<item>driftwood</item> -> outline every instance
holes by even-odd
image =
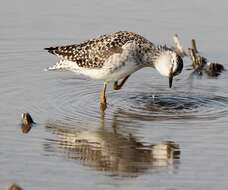
[[[174,48],[177,53],[182,57],[187,56],[187,54],[183,47],[182,46],[180,42],[179,38],[177,34],[176,33],[173,37],[173,39],[175,46]]]
[[[192,39],[192,49],[196,52],[194,53],[198,53],[197,46],[196,48],[196,43],[195,39]]]
[[[188,48],[188,52],[187,53],[181,45],[179,38],[177,34],[176,33],[173,37],[174,42],[175,46],[175,51],[182,57],[186,56],[190,57],[190,58],[192,62],[192,66],[194,70],[194,74],[195,73],[202,75],[204,73],[205,73],[210,77],[214,77],[218,76],[221,72],[225,70],[224,66],[222,64],[213,62],[209,62],[208,59],[200,55],[200,54],[197,48],[196,41],[194,38],[191,42],[192,46],[191,48]]]
[[[221,72],[225,70],[224,66],[218,63],[209,63],[206,69],[207,74],[210,76],[214,77],[218,76]]]
[[[200,71],[198,72],[204,71],[206,72],[208,76],[213,77],[218,76],[221,72],[225,70],[223,65],[218,63],[213,62],[209,62],[206,58],[200,55],[197,49],[196,42],[193,38],[192,41],[192,48],[189,48],[191,60],[192,60],[192,65],[195,70]]]

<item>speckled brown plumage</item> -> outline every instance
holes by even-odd
[[[123,85],[131,74],[145,67],[152,67],[158,70],[159,73],[164,76],[169,78],[169,85],[171,88],[173,77],[181,73],[183,66],[183,61],[179,55],[174,51],[164,46],[156,46],[145,38],[132,32],[122,31],[104,35],[78,44],[56,47],[45,48],[49,52],[59,57],[60,59],[56,64],[46,69],[47,71],[58,70],[68,70],[91,78],[97,80],[104,80],[104,86],[100,93],[100,109],[103,113],[107,106],[106,89],[109,82],[114,82],[114,89],[119,90]],[[117,82],[122,79],[120,83]]]
[[[76,63],[79,67],[90,68],[101,68],[108,57],[109,57],[115,53],[121,53],[122,51],[122,46],[128,42],[133,41],[139,45],[140,48],[140,44],[151,44],[149,45],[154,46],[152,43],[143,37],[139,35],[132,32],[122,31],[120,31],[115,33],[103,35],[99,37],[77,44],[64,46],[45,48],[49,52],[53,54],[58,56],[60,59],[72,61]]]

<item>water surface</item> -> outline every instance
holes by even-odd
[[[212,60],[222,63],[227,68],[227,27],[226,23],[228,4],[225,0],[216,2],[200,1],[193,1],[185,2],[177,0],[171,2],[165,1],[104,1],[100,0],[92,1],[32,1],[24,0],[20,1],[1,1],[0,13],[0,119],[1,123],[0,132],[0,184],[1,188],[12,182],[17,182],[25,189],[64,189],[68,188],[97,189],[221,189],[227,189],[228,135],[227,123],[228,119],[228,82],[227,71],[216,78],[191,76],[190,60],[184,59],[185,66],[182,74],[175,78],[173,89],[168,89],[168,81],[152,69],[144,69],[134,74],[120,91],[113,91],[110,86],[108,90],[108,108],[104,116],[99,111],[99,92],[102,86],[102,82],[88,79],[70,72],[45,72],[44,69],[55,63],[56,59],[42,49],[46,47],[79,42],[103,33],[124,30],[134,31],[143,35],[155,43],[162,43],[172,44],[172,37],[174,33],[178,33],[185,47],[189,47],[191,38],[196,38],[202,54]],[[21,128],[20,121],[23,112],[30,112],[37,124],[29,130]]]

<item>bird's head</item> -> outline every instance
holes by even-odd
[[[166,51],[162,51],[155,61],[154,63],[154,67],[158,70],[160,74],[169,78],[169,86],[171,89],[172,85],[173,77],[181,73],[181,72],[183,68],[183,61],[181,57],[175,52],[171,50],[164,50]]]

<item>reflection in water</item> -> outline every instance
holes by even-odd
[[[112,122],[112,127],[106,126],[103,117],[101,119],[101,126],[94,130],[80,130],[77,125],[75,129],[56,123],[49,123],[45,126],[49,131],[58,136],[58,139],[47,139],[48,142],[45,145],[45,149],[48,153],[53,152],[64,154],[67,159],[76,160],[80,160],[81,164],[94,168],[99,171],[105,171],[110,172],[112,176],[136,176],[140,173],[144,172],[150,168],[155,168],[166,167],[175,165],[180,156],[179,144],[169,141],[158,144],[152,144],[139,142],[131,133],[120,131],[116,117]]]
[[[32,128],[31,125],[27,125],[23,124],[22,123],[21,128],[22,133],[23,133],[27,134],[31,129]]]

